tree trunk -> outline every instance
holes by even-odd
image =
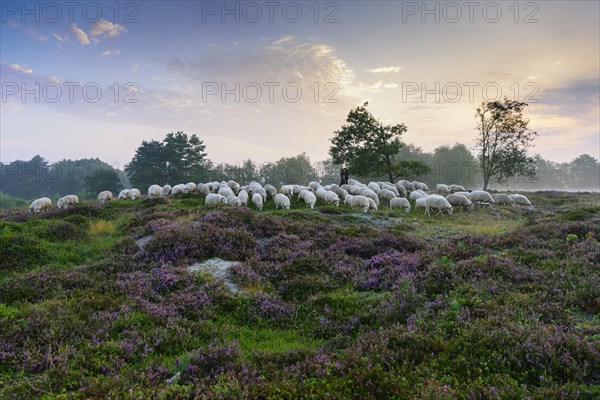
[[[394,179],[393,175],[391,171],[388,171],[388,176],[390,183],[394,184],[392,183],[394,183]]]
[[[489,181],[489,177],[486,173],[486,176],[484,176],[484,180],[483,189],[481,190],[487,191],[487,189]]]

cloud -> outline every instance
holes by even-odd
[[[108,50],[101,53],[102,57],[105,57],[111,55],[117,55],[121,54],[121,50],[119,49],[110,49],[112,50]]]
[[[401,71],[401,67],[397,66],[389,66],[387,67],[381,67],[370,69],[367,70],[367,72],[379,74],[382,73],[397,73]]]
[[[94,24],[93,24],[89,31],[90,36],[97,38],[110,38],[110,39],[118,37],[122,33],[127,31],[125,27],[117,23],[117,24],[112,23],[103,19],[101,19]]]
[[[21,72],[25,74],[31,74],[33,71],[33,69],[29,67],[18,64],[10,64],[7,66],[11,69],[15,71]]]
[[[73,22],[70,26],[71,31],[74,33],[77,40],[81,45],[89,45],[90,41],[87,34],[80,28],[74,23]]]
[[[59,34],[55,32],[54,32],[50,35],[53,37],[60,43],[64,43],[68,38],[67,36],[64,37]]]

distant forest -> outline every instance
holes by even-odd
[[[36,198],[46,196],[56,199],[67,194],[76,194],[83,199],[95,197],[93,180],[109,176],[117,181],[112,189],[133,187],[125,171],[115,169],[107,163],[99,159],[63,160],[53,163],[38,155],[27,161],[18,160],[7,164],[0,164],[0,208],[19,207]],[[292,183],[306,183],[315,179],[324,183],[339,183],[339,167],[328,160],[313,163],[305,153],[293,157],[280,159],[274,162],[258,164],[249,159],[237,164],[218,164],[206,159],[202,160],[202,166],[183,178],[180,182],[153,182],[161,185],[194,182],[222,181],[232,179],[244,184],[252,180],[277,185]],[[600,162],[591,156],[584,153],[570,162],[560,163],[538,158],[536,162],[536,175],[534,179],[515,176],[505,185],[491,184],[491,190],[519,190],[528,191],[554,189],[554,190],[600,191]],[[463,143],[452,146],[442,146],[429,153],[411,144],[405,144],[395,159],[421,161],[430,166],[430,172],[421,176],[404,176],[405,179],[422,181],[433,187],[438,183],[456,183],[470,189],[480,189],[483,182],[477,159]],[[386,180],[385,176],[350,176],[362,180]],[[144,194],[147,187],[139,187]]]

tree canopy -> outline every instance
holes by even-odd
[[[393,182],[407,172],[417,174],[428,170],[426,165],[418,165],[418,161],[401,163],[397,161],[397,156],[402,146],[401,135],[407,131],[407,127],[403,123],[394,125],[385,125],[378,121],[367,109],[368,103],[364,103],[364,105],[350,111],[345,124],[341,129],[334,132],[334,136],[331,140],[332,145],[329,151],[334,164],[345,164],[348,168],[350,173],[358,176],[379,175],[387,175],[389,181]]]
[[[535,177],[535,158],[528,156],[527,149],[532,146],[532,142],[537,134],[528,128],[529,120],[523,116],[524,108],[529,104],[511,100],[505,97],[502,101],[485,101],[476,110],[477,127],[478,133],[476,140],[477,146],[480,150],[479,159],[483,177],[483,189],[487,190],[490,180],[494,180],[500,183],[506,182],[507,178],[512,177],[518,174],[527,177]]]
[[[176,133],[168,133],[161,142],[155,140],[145,141],[138,147],[132,160],[125,168],[133,184],[140,187],[145,187],[155,184],[163,185],[167,183],[173,184],[186,182],[192,180],[198,181],[203,179],[206,153],[204,151],[206,147],[200,139],[194,133],[190,136],[180,131]]]

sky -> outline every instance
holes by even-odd
[[[475,149],[475,109],[482,101],[506,98],[528,102],[525,114],[530,120],[530,128],[538,133],[532,152],[554,161],[566,163],[584,152],[600,159],[600,1],[476,1],[472,2],[404,1],[277,1],[237,2],[205,1],[41,2],[1,1],[0,6],[0,162],[26,160],[38,154],[52,162],[95,156],[123,169],[143,140],[162,140],[167,133],[181,131],[199,136],[205,142],[208,158],[215,162],[239,163],[249,158],[256,162],[271,162],[305,152],[314,162],[327,158],[331,137],[343,125],[349,111],[368,100],[370,111],[384,124],[404,123],[408,129],[402,139],[428,150],[458,142]]]

